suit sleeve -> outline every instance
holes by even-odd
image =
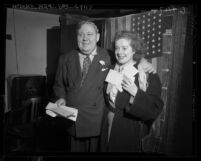
[[[55,77],[55,80],[53,88],[55,95],[57,99],[60,98],[64,98],[66,97],[66,93],[65,88],[66,80],[65,78],[67,74],[67,70],[65,60],[66,59],[62,56],[60,56],[58,65],[57,70]]]
[[[157,74],[150,74],[148,80],[148,87],[145,93],[143,90],[139,89],[138,90],[134,99],[134,102],[131,104],[128,103],[126,107],[125,108],[126,112],[127,112],[132,115],[139,118],[144,121],[153,120],[154,120],[157,118],[161,111],[163,107],[163,102],[161,98],[161,83]]]

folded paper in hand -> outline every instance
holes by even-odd
[[[114,85],[116,85],[117,88],[120,92],[123,91],[121,84],[123,79],[123,74],[120,73],[114,70],[110,69],[106,78],[105,81]]]
[[[133,80],[133,78],[138,72],[138,70],[133,66],[126,66],[123,72],[124,76],[125,75],[132,80]]]
[[[124,72],[120,73],[114,70],[110,69],[106,78],[105,81],[112,84],[116,85],[117,89],[121,92],[123,91],[121,84],[123,80],[123,75],[125,75],[130,79],[131,79],[132,82],[134,82],[135,76],[138,72],[138,70],[133,66],[128,66],[122,71]]]
[[[50,102],[46,107],[46,114],[50,115],[52,117],[56,117],[57,115],[60,116],[64,117],[73,121],[76,121],[78,112],[78,109],[76,109],[71,107],[65,106],[57,106],[57,104],[53,103]]]

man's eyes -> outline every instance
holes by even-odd
[[[93,36],[95,34],[91,33],[86,33],[88,34],[79,34],[79,36]]]

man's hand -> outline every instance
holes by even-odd
[[[56,106],[59,106],[64,105],[65,107],[66,103],[66,100],[63,98],[58,99],[55,103],[58,105]]]
[[[149,63],[146,59],[142,58],[140,62],[140,64],[146,73],[151,73],[155,74],[156,72],[156,70],[151,63]]]

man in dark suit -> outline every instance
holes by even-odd
[[[71,152],[94,152],[98,151],[98,145],[103,112],[105,104],[103,93],[103,85],[111,63],[110,58],[108,52],[104,49],[97,46],[97,42],[99,41],[100,35],[96,26],[93,22],[87,21],[82,21],[78,26],[77,32],[78,50],[74,50],[68,53],[61,56],[59,60],[59,63],[55,80],[54,89],[55,94],[58,99],[56,102],[58,106],[61,105],[65,105],[73,107],[78,109],[78,114],[76,122],[72,122],[72,126],[68,128],[71,138]],[[153,72],[153,68],[149,69],[149,71]]]

